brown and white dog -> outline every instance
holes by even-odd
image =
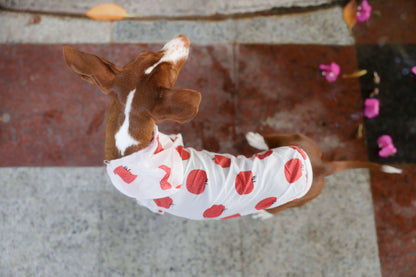
[[[167,212],[193,219],[223,219],[257,212],[259,218],[266,218],[287,208],[302,206],[318,196],[324,187],[325,177],[341,170],[360,168],[367,168],[388,173],[402,173],[398,168],[369,162],[351,161],[322,161],[322,152],[316,142],[302,134],[280,134],[264,136],[256,133],[249,133],[245,136],[252,147],[267,151],[249,158],[200,151],[190,148],[183,148],[181,135],[167,136],[158,132],[156,123],[166,120],[171,120],[182,123],[190,121],[197,115],[201,97],[199,92],[188,89],[175,89],[175,83],[181,69],[188,57],[190,42],[186,36],[181,35],[169,42],[157,53],[144,51],[140,53],[130,62],[121,68],[99,56],[79,51],[66,46],[63,50],[66,63],[73,72],[83,79],[98,86],[103,93],[111,97],[106,127],[105,152],[107,163],[107,171],[114,185],[124,194],[136,198],[138,202],[156,212]],[[253,200],[249,199],[249,194],[256,194],[259,198]],[[245,211],[239,209],[237,203],[245,206]],[[267,181],[262,178],[268,174]],[[268,193],[260,191],[270,189]],[[208,194],[207,198],[203,198],[204,194]]]

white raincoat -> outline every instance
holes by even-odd
[[[304,196],[310,189],[312,182],[312,167],[308,157],[304,151],[296,147],[282,147],[266,151],[255,155],[249,158],[227,154],[220,154],[188,148],[184,148],[181,135],[166,135],[159,132],[155,126],[153,141],[148,147],[125,157],[107,162],[107,172],[114,186],[122,193],[137,200],[139,204],[147,207],[154,212],[161,213],[167,212],[179,216],[195,220],[210,219],[222,219],[246,215],[265,209],[276,207]]]

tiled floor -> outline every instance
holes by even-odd
[[[356,159],[395,164],[406,169],[402,176],[371,173],[371,180],[380,258],[383,276],[412,276],[416,270],[416,99],[416,76],[409,71],[416,63],[416,1],[373,1],[374,14],[371,20],[354,28],[356,46],[234,44],[193,45],[189,59],[182,71],[177,86],[199,90],[204,95],[199,114],[193,122],[183,125],[164,123],[159,128],[166,132],[181,132],[187,145],[214,151],[248,154],[254,150],[245,145],[243,133],[253,130],[266,132],[281,131],[300,131],[316,139],[329,159]],[[4,120],[0,126],[0,166],[101,166],[106,108],[109,100],[95,88],[70,73],[65,66],[60,44],[0,44],[0,114]],[[137,48],[156,50],[161,46],[156,44],[137,45],[127,44],[79,44],[76,48],[97,53],[121,65],[137,54]],[[327,83],[318,69],[319,64],[336,61],[341,67],[343,74],[366,68],[369,74],[359,79],[339,79],[334,83]],[[363,119],[363,102],[376,87],[380,89],[380,115],[373,119]],[[379,158],[376,139],[383,134],[391,134],[398,151],[393,158]],[[381,76],[380,85],[375,84],[372,77],[374,70]],[[363,122],[365,126],[364,136],[358,136],[358,128]]]

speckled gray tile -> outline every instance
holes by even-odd
[[[103,22],[82,18],[61,17],[42,14],[40,24],[28,24],[33,15],[22,13],[16,13],[0,11],[0,24],[8,27],[0,29],[0,42],[5,43],[108,43],[112,42],[145,43],[163,43],[175,36],[182,33],[190,37],[192,43],[201,45],[221,43],[265,43],[284,44],[288,43],[305,44],[322,44],[349,45],[353,44],[354,40],[342,18],[342,7],[335,7],[311,12],[287,15],[265,16],[259,16],[243,19],[213,20],[153,20],[143,21],[127,20],[111,22]]]
[[[233,42],[235,35],[234,21],[230,20],[220,21],[209,21],[205,22],[199,21],[174,21],[159,20],[155,21],[120,21],[114,23],[114,40],[117,42],[136,42],[163,43],[170,39],[174,36],[180,34],[186,34],[194,44],[203,44],[228,43]]]
[[[206,16],[220,14],[228,14],[260,11],[267,10],[278,7],[300,7],[317,6],[337,2],[337,0],[258,0],[254,1],[250,0],[236,0],[232,1],[214,0],[179,0],[175,1],[153,0],[143,0],[139,1],[123,0],[118,0],[116,3],[122,6],[130,13],[139,14],[146,17],[151,16],[166,16],[170,17],[181,16]],[[83,14],[90,8],[104,2],[101,0],[93,0],[85,1],[77,0],[73,1],[51,0],[1,0],[0,5],[4,7],[20,10],[27,10],[68,13]]]
[[[286,211],[265,222],[254,220],[249,217],[218,221],[190,221],[168,215],[157,215],[138,205],[133,200],[123,196],[110,184],[103,168],[0,168],[0,252],[0,276],[211,276],[380,276],[380,270],[368,174],[365,170],[350,171],[330,177],[322,195],[304,207]]]
[[[343,20],[341,7],[336,7],[302,14],[264,17],[258,17],[247,19],[236,20],[236,41],[240,43],[262,43],[285,44],[317,44],[340,45],[353,45],[354,39]]]
[[[44,15],[41,16],[41,21],[36,24],[30,24],[30,20],[33,18],[34,14],[8,12],[0,11],[0,24],[3,28],[0,28],[0,42],[3,43],[111,43],[112,22],[102,22],[90,20],[83,18],[78,18]]]
[[[0,250],[1,254],[0,265],[0,276],[98,276],[99,262],[98,258],[99,240],[99,233],[98,226],[99,216],[98,197],[96,193],[103,180],[97,173],[97,169],[29,168],[0,168],[0,238]]]
[[[246,276],[365,276],[381,276],[371,195],[369,188],[369,175],[367,170],[356,170],[339,173],[328,178],[322,194],[316,199],[300,208],[285,211],[260,225],[247,218],[242,221],[243,229],[242,234],[244,271]]]
[[[322,44],[345,45],[351,45],[355,42],[342,18],[342,10],[339,6],[334,8],[326,9],[313,12],[290,15],[268,16],[261,16],[244,19],[229,20],[221,21],[168,21],[164,20],[148,21],[120,21],[114,23],[114,33],[113,37],[116,42],[131,42],[162,43],[169,39],[176,34],[186,34],[191,40],[195,44],[234,43],[263,43],[284,44],[288,43],[307,44]]]
[[[103,266],[103,276],[216,276],[241,276],[241,252],[240,229],[238,219],[218,222],[214,221],[191,221],[168,215],[157,215],[138,205],[133,201],[117,193],[107,193],[103,208],[101,228],[102,232],[102,253],[101,262]]]

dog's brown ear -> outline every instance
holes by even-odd
[[[114,83],[116,75],[120,70],[117,66],[97,55],[83,52],[72,48],[68,46],[63,46],[63,52],[66,64],[73,72],[83,79],[93,84],[97,85],[104,94],[109,94],[112,87]]]
[[[197,91],[185,89],[163,89],[160,95],[160,98],[156,104],[152,111],[153,118],[158,122],[166,120],[172,120],[180,123],[184,123],[189,121],[193,119],[197,114],[199,109],[199,105],[201,100],[201,94]]]

